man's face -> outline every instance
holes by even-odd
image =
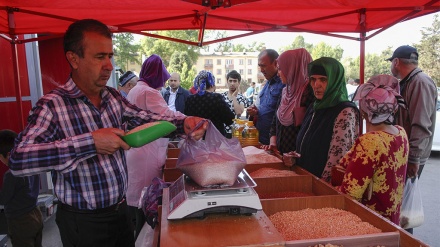
[[[75,80],[75,83],[83,90],[94,90],[92,91],[101,90],[106,85],[111,75],[113,68],[111,61],[113,54],[112,40],[101,35],[91,32],[85,32],[83,41],[84,57],[82,58],[73,53],[70,62],[73,69],[72,74]]]
[[[398,79],[403,79],[398,77],[399,76],[398,69],[397,70],[400,61],[399,60],[398,58],[395,58],[391,61],[390,70],[393,76],[397,78]]]
[[[326,76],[318,75],[313,75],[311,76],[310,77],[310,83],[313,89],[315,97],[319,100],[322,100],[324,96],[325,91],[328,84],[328,81]]]
[[[277,62],[276,58],[272,63],[270,57],[266,54],[265,54],[261,56],[258,61],[258,65],[259,67],[261,72],[267,80],[269,80],[274,77],[277,73],[278,71],[277,66]]]
[[[169,85],[171,89],[176,90],[177,90],[180,85],[180,79],[178,74],[174,73],[172,73],[171,76],[168,81],[168,85]]]
[[[240,82],[236,79],[229,77],[227,81],[229,90],[230,92],[234,92],[238,89]]]

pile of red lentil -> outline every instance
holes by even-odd
[[[252,178],[261,178],[274,177],[278,177],[293,176],[297,175],[294,171],[286,170],[281,170],[273,168],[261,168],[259,169],[254,171],[249,174]]]
[[[278,212],[270,216],[270,220],[286,241],[324,238],[350,236],[380,233],[381,230],[373,226],[368,222],[364,222],[356,215],[350,212],[343,210],[334,208],[308,209],[293,211],[284,211]]]
[[[264,193],[258,193],[259,198],[261,199],[265,199],[282,198],[301,197],[315,196],[313,195],[315,194],[303,192],[285,191],[283,192]]]

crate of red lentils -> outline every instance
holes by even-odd
[[[283,237],[285,241],[285,246],[296,247],[332,246],[333,247],[374,247],[378,246],[395,247],[423,247],[428,246],[419,240],[414,238],[404,230],[379,215],[356,201],[345,195],[333,195],[309,196],[303,196],[275,199],[260,199],[264,212],[277,230]]]

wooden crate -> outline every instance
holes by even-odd
[[[250,216],[242,215],[214,214],[208,214],[204,219],[191,219],[167,220],[169,204],[169,190],[167,187],[164,191],[160,228],[160,247],[176,247],[174,246],[184,247],[188,246],[195,247],[201,247],[232,246],[236,247],[241,246],[252,247],[263,246],[284,246],[284,241],[282,237],[276,230],[263,211],[259,211],[255,214]]]
[[[296,247],[311,246],[318,244],[322,244],[329,243],[337,245],[361,247],[367,247],[377,245],[383,245],[389,247],[425,247],[429,246],[414,238],[404,230],[379,215],[356,201],[345,195],[329,195],[325,196],[321,196],[294,198],[276,199],[269,199],[261,200],[263,210],[267,216],[274,214],[281,211],[294,211],[309,208],[316,209],[329,207],[346,210],[358,216],[362,221],[367,222],[382,230],[384,233],[336,238],[293,241],[286,241],[286,246]]]
[[[333,187],[312,175],[297,175],[299,176],[285,177],[261,178],[257,178],[253,179],[257,185],[254,189],[255,189],[257,193],[267,194],[271,194],[279,192],[301,192],[316,195],[337,195],[340,193],[333,188]]]
[[[167,158],[178,158],[178,157],[180,153],[180,149],[178,148],[168,148],[167,151]]]

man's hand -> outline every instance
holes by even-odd
[[[121,148],[125,150],[131,149],[129,148],[131,147],[120,138],[120,137],[124,135],[125,134],[123,130],[115,128],[104,128],[95,131],[91,133],[94,140],[95,146],[96,149],[98,154],[112,154]]]
[[[254,116],[258,114],[258,110],[256,106],[254,105],[252,105],[247,108],[247,112],[250,116]]]
[[[191,133],[190,137],[196,140],[198,140],[202,138],[205,133],[208,126],[208,121],[205,121],[203,120],[207,120],[206,119],[198,117],[191,116],[187,116],[189,117],[185,118],[184,125],[184,130],[187,135],[189,135],[189,134],[201,121],[204,121],[203,123],[202,126],[199,127]]]
[[[413,163],[408,163],[407,166],[407,177],[412,178],[417,176],[418,174],[419,164]]]

